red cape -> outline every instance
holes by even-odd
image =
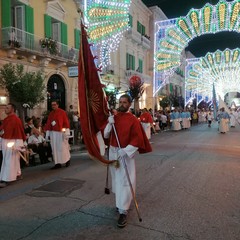
[[[121,148],[125,148],[127,145],[131,145],[138,148],[139,153],[144,153],[151,152],[152,148],[147,138],[144,130],[141,125],[141,124],[137,118],[132,114],[132,113],[129,112],[125,113],[118,113],[114,116],[115,124],[114,123],[117,133]],[[118,144],[114,132],[112,132],[110,140],[110,145],[115,146],[113,147],[118,147]]]

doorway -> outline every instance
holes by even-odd
[[[50,111],[51,111],[51,101],[54,100],[58,100],[59,102],[59,107],[65,110],[66,106],[65,99],[65,87],[64,82],[61,76],[54,74],[49,78],[47,86],[47,110]]]

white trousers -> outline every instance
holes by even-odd
[[[69,147],[68,138],[65,137],[64,133],[56,131],[50,131],[50,140],[52,151],[53,157],[55,164],[63,164],[70,160],[70,154]]]
[[[23,146],[23,140],[19,139],[2,139],[2,150],[3,158],[0,176],[0,180],[8,182],[16,180],[17,176],[21,175],[20,160],[20,156],[17,150],[12,149],[14,148],[7,147],[7,145],[9,142],[13,142],[15,147]]]
[[[115,166],[110,165],[111,176],[112,180],[112,192],[115,193],[115,198],[116,206],[119,210],[119,213],[123,213],[126,214],[130,207],[130,206],[132,199],[132,195],[130,187],[125,170],[124,166],[121,159],[117,152],[119,148],[114,147],[110,146],[109,153],[109,160],[115,160],[119,159],[120,165],[119,169],[114,167]],[[127,157],[125,160],[128,172],[134,192],[135,192],[136,186],[136,174],[135,159],[133,158]]]

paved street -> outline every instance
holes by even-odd
[[[240,240],[240,126],[225,134],[218,133],[216,123],[210,129],[204,124],[179,132],[166,131],[153,136],[151,140],[154,151],[149,154],[137,156],[137,200],[143,221],[139,222],[133,204],[130,211],[127,228],[121,229],[117,228],[116,223],[118,217],[116,213],[113,194],[108,195],[104,193],[106,173],[106,167],[89,159],[85,150],[72,152],[72,163],[70,167],[57,170],[50,170],[52,163],[23,169],[24,179],[0,190],[0,239],[7,240],[66,240],[97,240],[101,239],[108,240],[234,240]]]

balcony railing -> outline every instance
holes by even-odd
[[[144,48],[149,49],[150,49],[151,45],[150,46],[151,43],[149,39],[143,35],[142,36],[142,44]]]
[[[128,79],[132,76],[139,76],[141,79],[145,84],[150,84],[151,86],[152,82],[152,77],[148,75],[141,73],[137,71],[131,70],[127,70],[126,69],[125,74]]]
[[[79,50],[74,48],[70,48],[70,47],[66,45],[56,41],[50,38],[41,38],[35,35],[21,30],[13,27],[9,27],[7,28],[3,28],[2,31],[1,48],[5,49],[14,48],[24,51],[29,52],[36,54],[58,59],[59,60],[66,61],[78,62],[78,56]]]
[[[141,44],[142,40],[141,39],[141,34],[133,29],[129,29],[126,33],[126,37],[129,38],[130,38],[136,42],[136,43]]]

